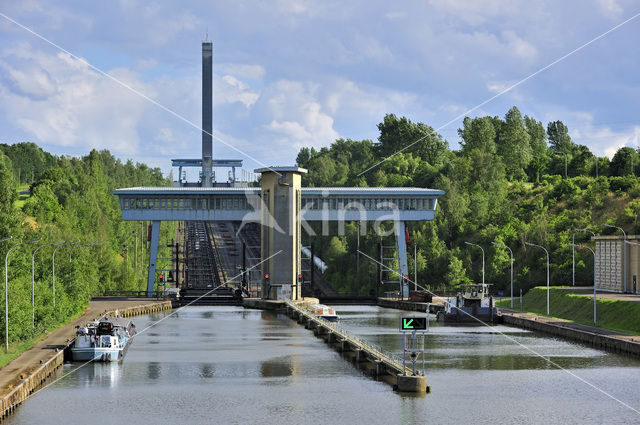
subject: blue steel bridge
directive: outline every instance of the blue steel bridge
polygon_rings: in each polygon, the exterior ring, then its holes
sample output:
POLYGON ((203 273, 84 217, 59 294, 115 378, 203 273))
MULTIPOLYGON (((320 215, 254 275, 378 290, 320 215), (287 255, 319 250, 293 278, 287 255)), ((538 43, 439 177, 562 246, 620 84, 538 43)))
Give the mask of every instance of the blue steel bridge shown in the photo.
MULTIPOLYGON (((185 222, 186 267, 189 271, 187 287, 197 281, 203 288, 224 283, 236 272, 231 253, 238 251, 238 245, 253 241, 249 251, 255 265, 259 263, 263 298, 273 298, 287 292, 282 288, 292 287, 290 298, 297 299, 302 295, 298 276, 302 275, 301 231, 313 234, 308 222, 322 222, 323 231, 329 228, 328 223, 337 221, 339 229, 346 221, 373 222, 394 222, 395 245, 380 254, 380 258, 397 264, 396 277, 408 275, 405 230, 405 222, 434 220, 438 197, 445 192, 426 188, 359 188, 351 187, 311 188, 301 187, 301 175, 308 171, 297 167, 268 167, 255 170, 260 175, 261 187, 250 187, 246 181, 237 181, 236 169, 242 169, 242 159, 215 158, 213 151, 213 92, 212 71, 213 47, 211 41, 203 41, 202 46, 202 158, 172 159, 172 165, 179 168, 178 179, 174 187, 144 187, 124 188, 113 191, 119 197, 123 220, 151 222, 147 292, 151 296, 156 286, 160 222, 165 221, 185 222), (199 181, 188 183, 183 173, 184 167, 200 168, 199 181), (214 168, 230 168, 227 182, 216 182, 214 168), (249 223, 258 223, 248 235, 240 242, 238 229, 249 223)), ((402 294, 408 295, 408 288, 405 281, 402 294)), ((176 263, 174 273, 180 268, 176 263)))

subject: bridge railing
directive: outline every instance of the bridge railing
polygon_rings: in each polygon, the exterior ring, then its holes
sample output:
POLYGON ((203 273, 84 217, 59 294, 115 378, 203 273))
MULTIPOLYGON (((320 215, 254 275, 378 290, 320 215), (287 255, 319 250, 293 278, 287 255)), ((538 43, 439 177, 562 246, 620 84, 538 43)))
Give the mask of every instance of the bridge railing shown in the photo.
MULTIPOLYGON (((143 298, 148 298, 148 294, 147 291, 123 290, 114 290, 110 291, 103 291, 102 296, 115 296, 122 297, 143 298)), ((157 291, 153 291, 152 298, 160 299, 165 298, 162 290, 157 291)))
POLYGON ((343 327, 336 323, 326 321, 318 318, 310 311, 298 305, 290 300, 285 300, 285 303, 291 308, 304 315, 310 320, 329 328, 337 335, 341 338, 348 340, 353 344, 377 357, 379 360, 386 361, 392 364, 393 367, 400 371, 404 371, 405 374, 412 375, 412 371, 404 366, 401 358, 395 354, 384 350, 380 346, 374 345, 358 337, 352 335, 343 327))

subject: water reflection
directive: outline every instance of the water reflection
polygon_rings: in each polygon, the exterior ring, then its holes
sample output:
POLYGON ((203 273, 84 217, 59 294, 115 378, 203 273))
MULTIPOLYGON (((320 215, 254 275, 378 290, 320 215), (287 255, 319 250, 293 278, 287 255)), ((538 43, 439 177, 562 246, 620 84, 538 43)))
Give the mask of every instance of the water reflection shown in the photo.
POLYGON ((213 378, 215 375, 215 367, 213 363, 207 363, 205 364, 201 364, 200 367, 200 377, 207 378, 213 378))
POLYGON ((147 376, 149 380, 156 380, 160 378, 161 373, 161 366, 159 362, 149 362, 147 365, 147 376))
POLYGON ((260 376, 265 377, 286 377, 294 375, 294 364, 295 356, 284 356, 281 357, 261 362, 260 371, 260 376))

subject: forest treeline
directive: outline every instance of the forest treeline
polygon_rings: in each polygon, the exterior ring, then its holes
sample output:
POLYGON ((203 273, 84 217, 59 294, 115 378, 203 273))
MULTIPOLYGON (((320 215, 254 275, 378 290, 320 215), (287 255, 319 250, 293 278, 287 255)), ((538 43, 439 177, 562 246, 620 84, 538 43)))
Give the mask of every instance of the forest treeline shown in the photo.
MULTIPOLYGON (((589 241, 591 233, 577 230, 586 228, 597 234, 615 234, 617 229, 603 227, 605 223, 622 227, 629 234, 637 233, 640 208, 640 182, 636 176, 640 170, 640 153, 629 147, 620 148, 611 159, 594 155, 586 146, 574 143, 567 127, 560 120, 544 124, 512 107, 503 118, 495 116, 465 118, 460 129, 461 149, 451 150, 446 140, 429 126, 390 114, 378 125, 378 141, 337 139, 330 147, 318 150, 302 147, 297 157, 297 165, 310 170, 303 178, 303 186, 385 186, 424 187, 445 190, 445 195, 440 198, 434 222, 407 222, 411 238, 408 250, 411 258, 417 246, 418 283, 434 289, 450 289, 462 284, 481 280, 481 250, 463 243, 467 241, 481 245, 485 251, 486 282, 495 284, 495 290, 505 289, 509 281, 509 251, 491 242, 504 243, 513 249, 516 290, 546 283, 546 256, 543 250, 526 246, 525 241, 545 246, 550 254, 552 285, 572 284, 572 240, 581 244, 589 241)), ((344 236, 306 238, 304 243, 314 245, 318 254, 330 265, 325 277, 342 293, 368 294, 376 286, 376 264, 362 255, 357 265, 357 225, 349 223, 344 236)), ((576 284, 592 284, 593 257, 590 252, 578 249, 576 253, 576 284)), ((375 259, 380 238, 369 228, 366 236, 359 237, 361 250, 375 259)), ((409 270, 413 280, 414 260, 409 257, 409 270)), ((393 245, 390 237, 382 244, 393 245)))
MULTIPOLYGON (((91 297, 107 290, 140 290, 146 287, 146 271, 141 254, 136 268, 133 259, 136 244, 141 250, 147 231, 137 223, 123 222, 118 201, 111 191, 117 188, 136 186, 164 186, 170 184, 158 168, 152 169, 143 164, 123 163, 108 152, 92 150, 87 156, 76 158, 51 155, 32 143, 18 143, 13 145, 0 144, 0 238, 11 236, 11 239, 0 243, 0 248, 3 253, 16 244, 42 238, 36 243, 17 246, 11 250, 8 261, 9 342, 26 340, 58 325, 80 313, 91 297), (17 202, 19 182, 28 182, 30 194, 25 201, 17 202), (35 300, 35 324, 32 315, 32 259, 34 264, 35 300), (34 250, 43 244, 79 241, 74 245, 42 246, 33 257, 34 250), (55 308, 53 304, 53 252, 55 248, 55 308), (80 246, 91 243, 102 245, 80 246)), ((0 329, 4 329, 4 315, 2 315, 0 329)))

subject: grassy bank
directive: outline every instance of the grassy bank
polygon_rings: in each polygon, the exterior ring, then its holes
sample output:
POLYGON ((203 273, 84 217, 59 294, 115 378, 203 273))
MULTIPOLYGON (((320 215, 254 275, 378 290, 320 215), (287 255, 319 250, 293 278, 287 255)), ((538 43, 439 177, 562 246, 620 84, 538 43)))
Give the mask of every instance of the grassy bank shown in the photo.
MULTIPOLYGON (((597 319, 598 327, 628 333, 640 335, 640 303, 605 299, 597 299, 597 319)), ((565 289, 557 288, 550 288, 550 309, 551 317, 563 319, 586 325, 593 325, 593 299, 583 295, 576 295, 565 289)), ((546 306, 547 294, 546 287, 535 287, 523 296, 522 309, 518 300, 514 301, 514 310, 546 316, 546 306)), ((504 299, 496 302, 497 307, 510 308, 510 299, 504 299)))
POLYGON ((37 343, 48 337, 50 333, 70 323, 82 315, 86 309, 86 306, 82 311, 69 318, 67 321, 51 325, 50 332, 44 332, 26 340, 18 341, 9 344, 9 350, 5 352, 4 348, 0 350, 0 368, 1 368, 31 348, 37 343))

